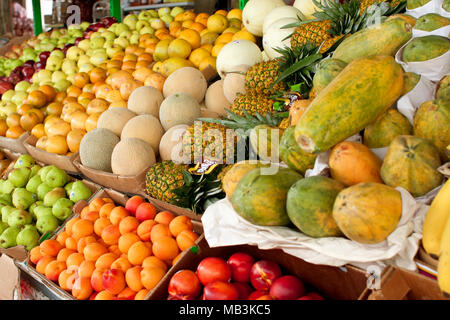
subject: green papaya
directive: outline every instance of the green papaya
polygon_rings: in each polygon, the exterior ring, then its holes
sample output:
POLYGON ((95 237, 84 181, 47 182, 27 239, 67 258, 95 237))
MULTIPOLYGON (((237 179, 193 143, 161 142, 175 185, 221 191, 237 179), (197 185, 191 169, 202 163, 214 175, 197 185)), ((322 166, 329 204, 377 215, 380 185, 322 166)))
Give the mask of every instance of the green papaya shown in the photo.
POLYGON ((403 92, 403 68, 397 64, 392 56, 383 55, 357 59, 348 64, 340 74, 314 99, 298 122, 295 129, 295 138, 300 147, 307 153, 319 153, 329 149, 338 143, 359 132, 373 122, 390 107, 394 104, 403 92))
POLYGON ((261 159, 267 161, 271 161, 278 158, 279 156, 278 152, 279 148, 279 144, 283 131, 282 129, 275 127, 271 127, 267 125, 258 125, 253 128, 250 133, 250 143, 253 149, 261 159))
POLYGON ((435 13, 429 13, 420 17, 416 22, 415 29, 419 30, 428 31, 432 31, 446 26, 450 24, 450 19, 447 18, 435 13))
POLYGON ((407 0, 407 8, 408 10, 412 10, 423 6, 433 0, 407 0))
POLYGON ((420 80, 421 76, 418 74, 410 72, 406 72, 405 74, 404 72, 404 87, 403 94, 401 95, 405 95, 408 93, 413 89, 414 89, 420 80))
POLYGON ((441 99, 450 100, 450 75, 448 75, 446 76, 440 80, 437 86, 436 97, 436 99, 441 99))
POLYGON ((322 176, 314 176, 297 181, 290 189, 288 193, 286 206, 288 215, 293 224, 302 232, 307 235, 313 237, 337 237, 343 235, 333 217, 333 206, 338 193, 346 187, 343 184, 333 179, 322 176))
POLYGON ((419 37, 415 38, 408 43, 403 49, 402 60, 405 62, 418 62, 430 60, 438 57, 446 53, 450 48, 450 40, 448 37, 444 37, 436 35, 427 35, 429 36, 419 37))
POLYGON ((316 72, 313 78, 313 86, 315 89, 317 94, 324 88, 344 69, 344 68, 348 64, 338 59, 331 58, 323 60, 318 64, 316 72))
POLYGON ((394 56, 400 47, 401 47, 412 38, 412 27, 405 19, 397 18, 370 27, 359 31, 346 38, 336 49, 332 57, 348 63, 358 58, 379 55, 387 55, 394 56))
POLYGON ((304 175, 307 169, 312 169, 314 165, 317 155, 305 152, 300 148, 295 139, 295 126, 291 126, 285 130, 281 139, 279 149, 279 155, 281 160, 288 165, 289 168, 298 172, 304 175))
POLYGON ((258 168, 247 173, 239 182, 233 193, 231 202, 235 211, 243 218, 256 225, 269 226, 285 226, 291 223, 287 214, 286 209, 287 194, 291 186, 297 181, 303 178, 302 175, 290 169, 280 167, 275 174, 264 174, 264 169, 258 168))

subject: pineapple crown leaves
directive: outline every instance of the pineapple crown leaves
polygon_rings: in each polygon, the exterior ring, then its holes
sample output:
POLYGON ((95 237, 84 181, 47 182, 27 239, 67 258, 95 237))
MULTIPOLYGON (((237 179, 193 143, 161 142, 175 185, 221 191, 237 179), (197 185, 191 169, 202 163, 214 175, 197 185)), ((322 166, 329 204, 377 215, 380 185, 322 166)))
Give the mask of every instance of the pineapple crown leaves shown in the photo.
POLYGON ((173 190, 173 193, 177 196, 177 200, 175 201, 175 205, 182 207, 191 209, 194 213, 198 214, 203 213, 207 206, 225 197, 225 195, 222 189, 221 180, 217 178, 217 177, 223 167, 220 165, 209 174, 194 175, 186 170, 183 171, 183 175, 185 183, 182 187, 173 190))

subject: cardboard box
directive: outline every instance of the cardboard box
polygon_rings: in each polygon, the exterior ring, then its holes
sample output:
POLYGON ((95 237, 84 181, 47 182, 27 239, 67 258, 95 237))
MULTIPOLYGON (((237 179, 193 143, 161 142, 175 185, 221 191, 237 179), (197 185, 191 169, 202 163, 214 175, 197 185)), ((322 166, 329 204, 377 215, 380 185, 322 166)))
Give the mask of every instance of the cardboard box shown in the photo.
POLYGON ((14 263, 13 259, 12 259, 6 255, 0 255, 0 275, 1 273, 0 282, 0 300, 20 300, 21 291, 20 288, 20 272, 14 263))
POLYGON ((0 147, 3 148, 7 149, 13 152, 22 154, 26 154, 28 153, 24 146, 24 141, 28 138, 30 134, 26 131, 22 136, 17 139, 8 138, 1 136, 0 137, 0 147))
MULTIPOLYGON (((74 214, 66 220, 64 224, 60 226, 52 237, 52 240, 56 238, 58 234, 64 230, 66 224, 69 220, 79 216, 84 207, 86 207, 93 199, 106 197, 110 198, 118 205, 124 206, 128 198, 126 195, 111 189, 101 189, 95 193, 89 201, 83 201, 77 202, 73 209, 74 214)), ((38 273, 32 263, 30 263, 28 257, 26 261, 18 264, 21 269, 32 277, 37 281, 44 284, 51 292, 54 297, 63 300, 74 300, 74 297, 68 292, 64 290, 55 283, 46 278, 45 276, 38 273)), ((203 228, 200 223, 193 221, 194 231, 199 234, 203 235, 203 228)), ((163 209, 156 206, 159 212, 163 210, 163 209)), ((198 242, 201 239, 200 235, 198 242)))
POLYGON ((0 56, 2 56, 11 51, 14 44, 15 45, 19 45, 27 41, 34 36, 32 35, 34 34, 24 34, 26 35, 14 37, 7 43, 3 46, 0 47, 0 56))
POLYGON ((279 249, 261 250, 254 246, 246 245, 231 246, 211 248, 208 245, 206 239, 202 236, 198 244, 198 251, 195 253, 191 250, 184 252, 177 264, 168 272, 154 290, 148 294, 147 298, 151 300, 166 300, 168 296, 168 287, 171 277, 178 271, 182 269, 189 269, 195 271, 200 261, 206 257, 220 257, 227 259, 232 254, 236 252, 244 252, 253 256, 255 260, 264 259, 272 260, 278 263, 286 272, 297 276, 308 285, 312 286, 318 293, 324 295, 327 299, 346 300, 356 300, 363 299, 366 292, 367 276, 364 271, 352 266, 346 266, 342 268, 320 265, 315 265, 288 254, 279 249))
POLYGON ((54 165, 70 174, 79 174, 79 170, 77 168, 73 163, 73 160, 78 157, 78 153, 76 153, 71 156, 67 156, 50 153, 40 149, 36 148, 36 143, 38 139, 34 135, 30 135, 23 143, 24 147, 29 154, 36 160, 40 162, 44 163, 48 165, 54 165))
POLYGON ((78 155, 73 161, 74 166, 86 177, 91 180, 107 188, 113 189, 126 194, 137 194, 142 191, 145 187, 145 178, 148 168, 147 168, 137 175, 135 176, 123 176, 115 174, 93 169, 87 167, 82 165, 78 155))

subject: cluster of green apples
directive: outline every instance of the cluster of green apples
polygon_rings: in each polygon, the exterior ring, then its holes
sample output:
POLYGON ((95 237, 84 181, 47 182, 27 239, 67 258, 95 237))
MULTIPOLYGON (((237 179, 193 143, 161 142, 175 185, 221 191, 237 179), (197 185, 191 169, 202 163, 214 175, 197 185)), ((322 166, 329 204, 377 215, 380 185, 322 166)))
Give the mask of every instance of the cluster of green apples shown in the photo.
POLYGON ((22 155, 16 161, 13 169, 6 180, 0 180, 0 210, 1 214, 0 229, 0 247, 7 248, 22 244, 28 251, 38 245, 40 237, 47 233, 53 233, 72 213, 73 206, 77 201, 90 199, 92 192, 81 180, 72 181, 65 171, 60 169, 53 165, 40 167, 30 155, 22 155))

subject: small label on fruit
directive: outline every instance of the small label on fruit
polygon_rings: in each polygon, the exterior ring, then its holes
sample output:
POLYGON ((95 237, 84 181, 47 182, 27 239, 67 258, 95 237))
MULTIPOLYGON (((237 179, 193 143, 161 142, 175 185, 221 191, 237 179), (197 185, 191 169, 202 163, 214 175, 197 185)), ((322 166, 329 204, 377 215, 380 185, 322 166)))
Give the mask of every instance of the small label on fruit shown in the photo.
POLYGON ((203 160, 205 161, 201 163, 197 163, 193 168, 188 169, 188 171, 192 174, 197 175, 208 174, 212 172, 219 164, 213 161, 207 160, 203 160))

